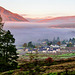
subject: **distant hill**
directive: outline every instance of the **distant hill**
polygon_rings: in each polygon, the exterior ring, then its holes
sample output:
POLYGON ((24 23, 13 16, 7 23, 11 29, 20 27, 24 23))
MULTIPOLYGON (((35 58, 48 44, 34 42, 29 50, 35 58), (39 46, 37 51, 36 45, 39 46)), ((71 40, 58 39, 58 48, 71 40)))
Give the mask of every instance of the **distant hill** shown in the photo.
POLYGON ((45 19, 49 19, 53 17, 49 16, 46 16, 48 17, 43 17, 39 18, 41 17, 30 18, 26 18, 28 21, 33 22, 39 22, 45 19))
POLYGON ((44 19, 37 22, 65 22, 63 23, 68 22, 75 22, 75 16, 61 16, 63 17, 58 17, 52 18, 48 19, 50 18, 46 19, 44 19))
POLYGON ((38 21, 36 22, 41 23, 47 23, 51 26, 47 26, 50 28, 75 28, 75 16, 61 16, 63 17, 58 17, 45 19, 38 21))
POLYGON ((17 14, 10 12, 12 11, 7 10, 4 8, 0 6, 0 14, 2 17, 4 22, 5 21, 21 21, 28 22, 28 20, 17 14))
POLYGON ((30 22, 36 22, 44 19, 42 18, 25 18, 30 22))
POLYGON ((48 26, 48 28, 75 28, 75 23, 67 23, 69 24, 65 24, 53 25, 48 26))

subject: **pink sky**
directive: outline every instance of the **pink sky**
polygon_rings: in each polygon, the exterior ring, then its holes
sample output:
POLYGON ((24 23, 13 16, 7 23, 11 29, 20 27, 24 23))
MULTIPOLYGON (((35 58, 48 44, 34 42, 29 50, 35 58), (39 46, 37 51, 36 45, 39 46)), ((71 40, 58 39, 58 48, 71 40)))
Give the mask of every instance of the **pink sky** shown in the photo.
POLYGON ((0 0, 0 6, 1 6, 15 13, 22 14, 24 15, 25 14, 24 18, 25 17, 30 17, 34 18, 38 17, 42 18, 40 17, 45 17, 50 16, 50 17, 65 16, 71 16, 75 15, 75 0, 0 0))

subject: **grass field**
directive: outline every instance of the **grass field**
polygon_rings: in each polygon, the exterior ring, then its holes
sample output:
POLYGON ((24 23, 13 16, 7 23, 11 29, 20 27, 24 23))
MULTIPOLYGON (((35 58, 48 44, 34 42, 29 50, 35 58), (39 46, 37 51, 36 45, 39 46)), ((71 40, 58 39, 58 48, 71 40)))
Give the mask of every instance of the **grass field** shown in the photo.
MULTIPOLYGON (((18 69, 12 70, 6 72, 0 73, 0 75, 75 75, 75 57, 72 58, 70 58, 57 61, 53 62, 56 63, 51 65, 45 65, 43 64, 40 66, 41 65, 35 66, 32 65, 35 63, 31 62, 33 63, 29 63, 29 65, 22 64, 18 66, 22 66, 22 67, 18 69), (30 68, 29 69, 25 66, 29 66, 30 68), (72 61, 71 62, 71 60, 72 60, 72 61), (62 62, 61 63, 61 61, 62 61, 62 62), (63 63, 63 61, 64 61, 64 62, 63 63)), ((24 63, 26 63, 25 61, 24 63)), ((41 61, 40 62, 41 64, 41 61)), ((43 61, 42 60, 42 62, 43 62, 43 61)))
POLYGON ((32 61, 25 61, 30 59, 30 56, 35 56, 33 57, 37 56, 35 54, 31 54, 27 53, 27 54, 20 56, 18 61, 18 65, 17 69, 4 72, 0 73, 0 75, 75 75, 75 53, 70 53, 62 54, 56 55, 58 54, 36 54, 38 55, 38 59, 40 59, 38 62, 37 66, 35 66, 35 62, 34 61, 30 62, 32 61), (49 57, 52 57, 54 61, 52 61, 54 62, 50 64, 49 62, 49 64, 45 62, 44 58, 45 59, 49 57))
MULTIPOLYGON (((45 59, 49 57, 52 57, 54 60, 59 59, 63 59, 61 58, 67 59, 65 58, 75 57, 75 53, 65 53, 67 54, 63 54, 59 55, 61 54, 58 55, 54 54, 56 55, 52 54, 38 54, 38 59, 45 59)), ((25 53, 27 54, 20 56, 19 60, 20 59, 29 59, 30 54, 29 53, 25 53)), ((35 54, 32 54, 32 56, 35 56, 35 54)))

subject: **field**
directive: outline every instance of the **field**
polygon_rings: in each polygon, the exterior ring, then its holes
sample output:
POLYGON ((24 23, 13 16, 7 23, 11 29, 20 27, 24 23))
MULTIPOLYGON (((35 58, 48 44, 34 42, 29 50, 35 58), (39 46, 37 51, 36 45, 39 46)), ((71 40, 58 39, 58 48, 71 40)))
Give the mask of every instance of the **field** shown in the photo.
MULTIPOLYGON (((71 58, 69 57, 74 57, 75 55, 75 53, 67 53, 65 54, 38 54, 38 59, 47 59, 45 58, 51 57, 55 60, 62 59, 71 58)), ((27 54, 20 56, 19 60, 20 59, 26 60, 29 59, 30 54, 29 53, 25 53, 27 54)), ((33 54, 31 55, 35 57, 35 54, 33 54)))
POLYGON ((39 75, 74 75, 75 73, 75 53, 60 54, 59 55, 55 54, 37 54, 37 60, 35 60, 36 55, 35 54, 31 54, 27 53, 27 54, 20 56, 17 62, 18 62, 18 64, 17 69, 4 72, 1 72, 0 75, 36 75, 34 74, 39 75), (53 58, 51 59, 53 60, 47 61, 49 60, 45 60, 49 57, 53 58), (32 57, 32 59, 29 58, 32 57))
POLYGON ((72 58, 57 60, 56 60, 51 64, 45 63, 44 60, 40 61, 38 61, 38 65, 36 66, 33 64, 36 62, 30 62, 20 61, 24 63, 19 64, 18 68, 14 70, 12 70, 5 72, 1 73, 0 75, 36 75, 34 74, 39 75, 74 75, 75 73, 75 57, 72 57, 72 58))

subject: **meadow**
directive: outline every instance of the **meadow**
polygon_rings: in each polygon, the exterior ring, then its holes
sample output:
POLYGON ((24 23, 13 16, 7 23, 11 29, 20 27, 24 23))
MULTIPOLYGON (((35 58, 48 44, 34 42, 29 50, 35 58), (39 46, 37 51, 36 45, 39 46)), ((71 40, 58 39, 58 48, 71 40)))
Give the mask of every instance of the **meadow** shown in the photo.
MULTIPOLYGON (((38 59, 45 59, 49 57, 51 57, 55 60, 62 59, 70 58, 71 57, 75 57, 75 53, 71 53, 61 54, 45 54, 41 53, 43 54, 38 54, 38 59)), ((19 57, 19 59, 28 60, 30 56, 30 53, 26 53, 26 54, 19 57)), ((33 57, 35 57, 35 54, 32 54, 33 57)))
POLYGON ((18 65, 17 69, 4 72, 0 73, 0 75, 36 75, 34 74, 39 75, 74 75, 75 73, 75 57, 70 58, 57 60, 52 60, 54 61, 49 60, 48 62, 48 60, 44 61, 46 60, 41 60, 37 61, 37 64, 36 61, 31 61, 33 62, 30 61, 26 62, 28 61, 22 60, 18 61, 19 65, 18 65))

